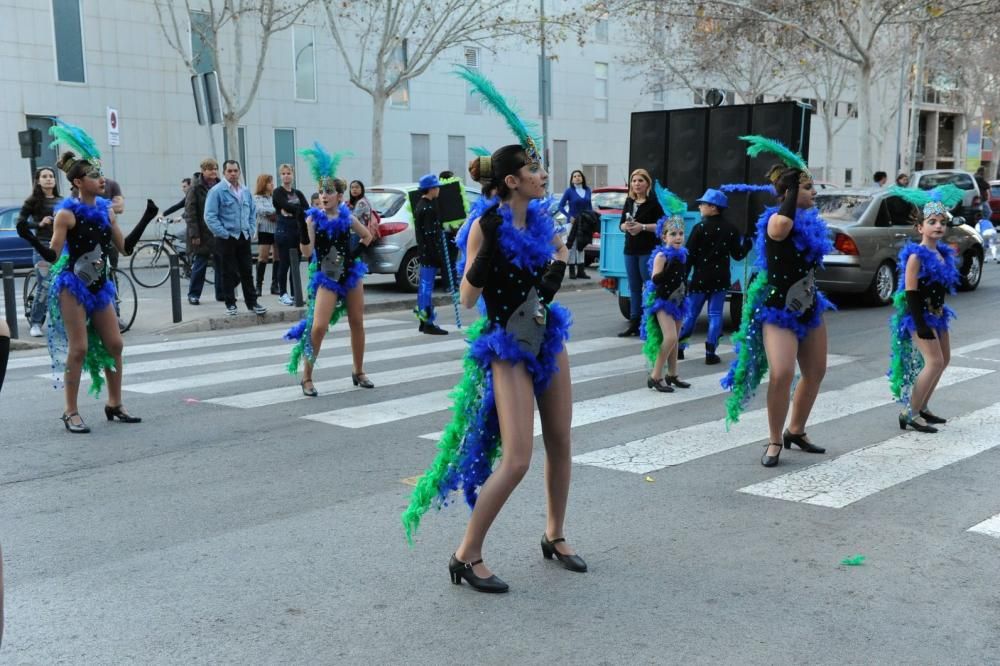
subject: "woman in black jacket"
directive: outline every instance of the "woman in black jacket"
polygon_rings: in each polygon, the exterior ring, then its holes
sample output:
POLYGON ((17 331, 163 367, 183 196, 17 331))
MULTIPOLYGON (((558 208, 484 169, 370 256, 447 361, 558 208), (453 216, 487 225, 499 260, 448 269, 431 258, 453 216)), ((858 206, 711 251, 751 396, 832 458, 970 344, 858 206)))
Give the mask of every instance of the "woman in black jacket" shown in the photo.
MULTIPOLYGON (((55 172, 51 167, 40 167, 35 172, 34 185, 31 195, 25 200, 16 222, 27 224, 41 242, 47 243, 51 240, 54 217, 54 207, 60 200, 55 172)), ((48 305, 49 274, 50 264, 43 259, 37 251, 33 251, 32 263, 35 269, 36 283, 31 311, 27 313, 30 326, 30 336, 35 337, 42 337, 41 327, 44 323, 48 305)))
POLYGON ((300 225, 305 225, 305 212, 308 208, 305 195, 294 187, 294 168, 289 164, 282 164, 279 168, 281 186, 275 189, 272 196, 272 201, 277 212, 275 239, 278 255, 277 289, 280 293, 279 300, 283 305, 290 306, 295 304, 288 288, 288 273, 291 267, 290 249, 298 249, 300 240, 300 225))
POLYGON ((647 170, 639 168, 633 171, 630 176, 628 197, 624 206, 619 227, 626 234, 624 250, 630 297, 630 317, 629 326, 618 335, 622 337, 638 336, 640 332, 640 325, 643 306, 642 293, 645 282, 650 279, 648 261, 651 253, 657 243, 656 234, 657 221, 664 215, 662 208, 655 197, 648 198, 652 187, 652 180, 647 170))

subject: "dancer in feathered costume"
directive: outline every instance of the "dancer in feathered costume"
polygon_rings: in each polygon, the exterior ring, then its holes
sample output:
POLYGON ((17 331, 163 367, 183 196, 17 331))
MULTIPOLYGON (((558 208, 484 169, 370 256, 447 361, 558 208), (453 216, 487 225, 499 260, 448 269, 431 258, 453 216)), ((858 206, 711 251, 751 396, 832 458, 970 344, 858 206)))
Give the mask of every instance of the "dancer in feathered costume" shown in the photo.
POLYGON ((342 152, 331 155, 317 142, 312 147, 298 151, 308 164, 317 183, 321 205, 306 211, 305 229, 300 229, 300 241, 310 255, 307 310, 302 320, 290 329, 284 337, 295 342, 288 365, 289 374, 297 374, 300 361, 304 361, 303 377, 300 384, 304 396, 316 397, 318 392, 313 381, 313 369, 326 333, 346 311, 350 328, 353 363, 352 380, 355 387, 375 388, 363 370, 365 337, 363 316, 364 312, 363 278, 368 268, 359 256, 372 240, 372 235, 364 224, 354 217, 343 199, 347 184, 335 174, 340 161, 347 153, 342 152), (350 234, 352 229, 362 241, 351 251, 350 234))
POLYGON ((825 449, 810 443, 804 429, 826 370, 827 336, 822 312, 835 308, 815 286, 815 271, 822 266, 823 255, 832 250, 826 225, 813 205, 815 194, 812 177, 804 160, 779 142, 759 136, 740 137, 749 143, 748 153, 752 158, 764 152, 776 155, 783 163, 772 168, 768 176, 781 200, 780 207, 768 207, 758 220, 755 245, 757 274, 746 292, 740 331, 733 338, 738 354, 722 384, 733 392, 727 400, 727 425, 736 421, 753 396, 765 373, 770 372, 767 399, 769 443, 760 461, 764 467, 778 465, 782 444, 789 449, 793 443, 808 453, 824 453, 825 449), (788 429, 783 431, 797 360, 802 377, 796 385, 788 429))
POLYGON ((467 245, 468 257, 461 288, 462 302, 469 308, 482 295, 487 313, 469 329, 464 378, 454 391, 453 417, 440 440, 435 461, 418 482, 401 520, 410 539, 428 508, 446 504, 452 491, 461 489, 473 511, 464 538, 448 564, 452 582, 466 581, 482 592, 507 592, 508 586, 483 565, 482 550, 487 531, 508 497, 523 477, 531 460, 535 401, 541 414, 546 452, 545 475, 549 514, 541 545, 545 558, 557 558, 567 570, 586 571, 586 563, 569 548, 562 535, 571 471, 570 438, 571 396, 568 360, 565 347, 570 325, 570 312, 552 301, 563 280, 568 252, 554 229, 544 198, 547 177, 532 133, 486 78, 464 67, 459 73, 493 108, 503 115, 521 143, 500 148, 486 161, 476 157, 468 168, 475 181, 495 183, 501 204, 488 208, 470 228, 467 245))
POLYGON ((101 170, 100 154, 91 138, 81 128, 60 122, 50 129, 53 148, 60 143, 71 149, 63 153, 57 165, 79 194, 62 201, 57 207, 50 244, 45 247, 25 225, 19 225, 18 233, 30 243, 45 260, 53 264, 50 275, 48 344, 54 371, 63 375, 66 407, 61 418, 67 430, 74 433, 91 432, 79 414, 77 402, 81 372, 86 368, 91 378, 90 392, 97 397, 107 379, 108 401, 104 409, 107 420, 138 424, 142 420, 130 415, 122 405, 122 357, 123 343, 114 307, 117 296, 115 286, 109 275, 108 256, 113 247, 128 256, 159 209, 149 200, 143 218, 127 237, 123 237, 109 200, 103 198, 105 179, 101 170))
POLYGON ((960 281, 954 250, 942 242, 947 230, 948 211, 963 199, 963 192, 953 185, 945 185, 930 191, 893 187, 890 193, 922 208, 922 220, 915 225, 922 238, 919 243, 908 242, 900 252, 897 266, 898 286, 894 296, 895 313, 890 322, 891 362, 888 374, 893 395, 904 407, 898 418, 900 429, 909 427, 922 432, 938 432, 934 426, 947 422, 929 411, 928 402, 950 359, 949 321, 956 315, 945 303, 946 294, 954 292, 960 281))
POLYGON ((644 289, 644 309, 640 335, 644 341, 643 352, 652 370, 647 378, 647 387, 665 393, 674 392, 674 387, 689 388, 690 384, 679 379, 677 369, 679 329, 687 314, 686 281, 688 252, 684 245, 685 224, 683 215, 687 210, 687 204, 674 194, 656 182, 655 191, 665 215, 657 223, 657 236, 662 243, 655 248, 649 259, 649 272, 651 276, 644 289), (667 375, 662 374, 665 362, 667 366, 667 375))

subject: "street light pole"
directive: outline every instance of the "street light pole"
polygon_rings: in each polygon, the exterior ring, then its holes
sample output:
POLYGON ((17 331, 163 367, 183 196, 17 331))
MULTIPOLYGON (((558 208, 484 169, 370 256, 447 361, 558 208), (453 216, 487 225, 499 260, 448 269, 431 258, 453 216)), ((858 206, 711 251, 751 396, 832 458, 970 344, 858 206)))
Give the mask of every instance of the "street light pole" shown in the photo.
POLYGON ((543 160, 546 168, 551 168, 548 147, 548 119, 550 95, 549 90, 550 83, 548 79, 548 65, 546 47, 545 20, 545 0, 540 0, 540 24, 541 34, 540 38, 541 56, 540 68, 541 88, 541 110, 542 122, 543 160))

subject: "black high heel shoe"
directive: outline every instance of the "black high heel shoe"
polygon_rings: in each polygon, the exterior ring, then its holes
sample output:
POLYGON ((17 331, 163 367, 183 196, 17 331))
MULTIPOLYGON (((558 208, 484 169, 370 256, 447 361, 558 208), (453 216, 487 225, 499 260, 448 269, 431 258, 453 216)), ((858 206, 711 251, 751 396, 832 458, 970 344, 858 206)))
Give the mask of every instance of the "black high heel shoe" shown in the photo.
POLYGON ((352 381, 354 386, 357 387, 359 386, 363 388, 370 389, 376 388, 375 386, 369 379, 365 373, 352 373, 352 381))
POLYGON ((650 374, 647 378, 647 388, 655 389, 660 392, 669 393, 675 390, 662 378, 658 380, 654 380, 650 374))
POLYGON ((318 393, 312 380, 301 380, 300 383, 303 395, 307 397, 317 397, 318 393), (306 381, 313 383, 313 387, 308 389, 305 386, 306 381))
POLYGON ((453 553, 448 566, 452 583, 460 586, 463 579, 468 582, 473 589, 486 593, 507 593, 510 587, 495 575, 484 578, 477 576, 471 567, 483 563, 482 559, 467 563, 460 561, 453 553))
POLYGON ((562 542, 565 542, 565 538, 557 538, 550 541, 544 533, 541 542, 542 553, 544 558, 550 560, 554 558, 560 562, 565 569, 575 572, 586 572, 588 568, 584 560, 579 555, 566 555, 561 553, 556 550, 555 545, 562 542))
POLYGON ((905 413, 900 413, 898 418, 900 430, 906 430, 908 426, 919 432, 930 433, 937 433, 938 429, 930 425, 919 423, 912 417, 905 413))
POLYGON ((67 414, 65 413, 60 417, 64 424, 66 430, 72 433, 83 434, 89 433, 90 429, 83 421, 78 412, 75 411, 67 414), (72 423, 73 416, 80 418, 80 423, 76 424, 72 423))
POLYGON ((665 375, 665 380, 668 385, 672 385, 684 389, 690 388, 691 384, 687 382, 680 380, 677 375, 665 375))
POLYGON ((826 452, 825 448, 814 445, 806 439, 807 436, 805 432, 798 434, 792 434, 789 430, 785 430, 783 434, 783 444, 785 449, 790 449, 792 444, 797 445, 803 452, 821 454, 826 452))
POLYGON ((115 406, 105 405, 104 410, 106 417, 108 421, 113 421, 117 418, 121 423, 140 423, 143 419, 131 415, 125 412, 122 405, 115 406))
POLYGON ((774 467, 778 465, 781 452, 781 448, 782 444, 778 443, 770 443, 765 446, 765 451, 761 459, 762 466, 767 467, 774 467), (767 455, 767 451, 770 446, 777 446, 778 450, 776 454, 772 456, 767 455))
POLYGON ((919 416, 923 418, 926 423, 934 425, 943 424, 947 423, 947 419, 937 416, 932 413, 928 410, 919 410, 919 416))

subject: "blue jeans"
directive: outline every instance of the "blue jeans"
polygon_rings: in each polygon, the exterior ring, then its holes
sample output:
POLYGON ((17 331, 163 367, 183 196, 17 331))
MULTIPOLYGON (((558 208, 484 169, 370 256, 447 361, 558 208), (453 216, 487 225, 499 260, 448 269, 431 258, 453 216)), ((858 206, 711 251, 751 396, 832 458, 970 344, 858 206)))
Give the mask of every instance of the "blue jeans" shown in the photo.
POLYGON ((707 299, 708 302, 708 333, 706 342, 714 348, 718 343, 722 329, 722 322, 726 291, 716 291, 707 293, 690 293, 687 298, 687 303, 689 310, 688 315, 679 334, 679 339, 687 339, 691 334, 707 299))
POLYGON ((420 281, 418 289, 417 302, 418 309, 424 310, 433 309, 432 293, 436 276, 439 269, 436 267, 429 267, 421 266, 420 271, 420 281))
POLYGON ((50 275, 51 265, 43 272, 36 267, 40 263, 45 263, 41 256, 37 252, 33 252, 32 262, 35 267, 34 272, 36 280, 33 303, 28 318, 30 324, 41 326, 45 322, 48 306, 48 301, 50 281, 50 275))
POLYGON ((630 295, 630 319, 637 320, 641 318, 643 307, 642 296, 643 286, 650 277, 648 265, 650 254, 643 255, 625 255, 625 265, 628 278, 628 283, 630 295))
MULTIPOLYGON (((208 255, 196 254, 192 256, 192 264, 188 295, 189 298, 200 298, 204 286, 208 262, 208 255)), ((219 270, 220 263, 217 257, 213 254, 214 265, 215 269, 215 279, 214 283, 215 297, 218 300, 224 300, 224 294, 221 274, 219 270)))

